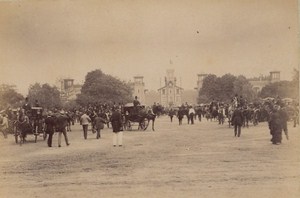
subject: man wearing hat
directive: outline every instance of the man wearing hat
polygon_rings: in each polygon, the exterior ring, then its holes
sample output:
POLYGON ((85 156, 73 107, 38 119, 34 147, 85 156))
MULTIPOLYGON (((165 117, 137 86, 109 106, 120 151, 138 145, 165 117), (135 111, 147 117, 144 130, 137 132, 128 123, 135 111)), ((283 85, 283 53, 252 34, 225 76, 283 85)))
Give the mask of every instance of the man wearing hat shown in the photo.
POLYGON ((31 103, 30 105, 29 100, 27 96, 25 99, 25 102, 22 107, 25 111, 26 116, 31 110, 31 103))
POLYGON ((190 119, 192 125, 193 123, 194 125, 194 121, 195 111, 194 109, 190 104, 188 112, 189 116, 189 117, 188 124, 190 119))
POLYGON ((58 116, 56 120, 56 130, 59 132, 58 137, 58 147, 61 147, 61 135, 63 134, 65 139, 66 145, 69 146, 68 138, 66 130, 66 127, 68 123, 68 117, 66 116, 64 111, 62 110, 61 110, 59 115, 58 116))
POLYGON ((113 108, 113 112, 111 116, 110 120, 112 124, 113 132, 113 146, 116 147, 117 143, 120 147, 122 146, 123 130, 123 124, 122 120, 121 109, 117 107, 115 108, 113 108))
POLYGON ((81 116, 80 121, 81 126, 82 124, 83 129, 84 139, 88 139, 87 138, 88 124, 91 123, 91 119, 87 114, 86 112, 81 116))
POLYGON ((231 121, 232 119, 231 125, 235 126, 234 127, 234 133, 235 137, 240 137, 241 133, 241 127, 243 123, 243 115, 241 109, 241 107, 239 107, 235 109, 232 116, 231 121))
MULTIPOLYGON (((271 106, 272 112, 268 123, 269 125, 270 133, 272 136, 271 142, 276 145, 277 145, 281 144, 282 138, 282 130, 285 128, 283 120, 284 119, 280 110, 280 106, 276 104, 272 107, 271 106)), ((286 128, 285 130, 287 130, 286 128)))
POLYGON ((52 111, 49 111, 47 114, 47 116, 45 120, 45 131, 48 135, 48 139, 47 144, 48 142, 48 147, 52 147, 52 138, 54 133, 55 121, 55 117, 53 115, 52 111))

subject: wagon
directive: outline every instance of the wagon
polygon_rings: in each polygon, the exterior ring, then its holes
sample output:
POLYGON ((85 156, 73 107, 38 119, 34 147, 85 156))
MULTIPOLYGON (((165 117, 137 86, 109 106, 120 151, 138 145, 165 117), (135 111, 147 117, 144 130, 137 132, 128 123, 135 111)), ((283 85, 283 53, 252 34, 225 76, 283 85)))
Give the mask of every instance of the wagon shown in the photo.
POLYGON ((17 127, 14 128, 15 143, 20 143, 20 144, 24 143, 25 139, 25 136, 28 135, 32 134, 34 137, 34 141, 36 144, 38 136, 42 135, 44 140, 46 139, 46 134, 44 128, 44 119, 42 114, 43 110, 43 108, 41 107, 32 107, 31 109, 28 113, 29 123, 21 123, 18 121, 15 123, 17 127))
POLYGON ((150 111, 147 112, 145 105, 139 105, 135 107, 133 104, 134 103, 127 103, 123 108, 122 114, 123 112, 124 121, 123 125, 125 130, 132 130, 132 127, 137 125, 138 126, 138 130, 146 130, 149 125, 150 120, 152 120, 152 128, 154 131, 154 121, 156 116, 150 111))

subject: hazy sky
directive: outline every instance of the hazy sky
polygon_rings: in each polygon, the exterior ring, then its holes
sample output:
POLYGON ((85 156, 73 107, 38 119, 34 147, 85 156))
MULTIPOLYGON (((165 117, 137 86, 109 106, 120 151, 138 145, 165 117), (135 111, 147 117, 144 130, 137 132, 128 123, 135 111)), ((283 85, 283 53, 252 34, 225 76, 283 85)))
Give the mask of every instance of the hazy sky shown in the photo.
POLYGON ((298 68, 298 29, 297 0, 163 0, 141 0, 53 1, 0 1, 0 83, 16 84, 19 92, 25 94, 30 84, 37 82, 53 84, 61 77, 67 77, 74 78, 76 83, 83 83, 85 75, 90 71, 98 68, 107 73, 126 81, 132 80, 134 75, 143 75, 147 89, 156 89, 160 88, 160 78, 163 79, 167 69, 175 69, 175 75, 181 80, 183 89, 190 89, 196 87, 197 73, 213 73, 219 76, 228 73, 250 77, 269 74, 271 70, 281 70, 281 78, 291 80, 293 68, 298 68))

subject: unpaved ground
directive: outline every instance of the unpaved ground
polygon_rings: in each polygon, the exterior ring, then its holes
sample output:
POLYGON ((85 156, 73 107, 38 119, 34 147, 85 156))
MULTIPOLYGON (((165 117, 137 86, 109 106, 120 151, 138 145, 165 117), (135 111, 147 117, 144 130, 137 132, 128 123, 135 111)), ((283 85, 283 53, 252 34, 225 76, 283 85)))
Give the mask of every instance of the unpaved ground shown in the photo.
POLYGON ((124 132, 124 147, 112 148, 112 134, 111 129, 104 129, 101 140, 95 140, 95 134, 89 133, 88 140, 83 139, 80 125, 73 126, 73 131, 69 133, 70 146, 57 147, 57 135, 54 136, 54 147, 48 148, 42 138, 36 143, 30 141, 34 137, 28 136, 29 142, 21 146, 15 144, 12 136, 5 140, 1 136, 0 143, 0 196, 5 198, 20 197, 30 198, 39 197, 73 197, 212 197, 258 197, 287 197, 300 197, 300 133, 299 128, 294 128, 289 124, 290 141, 284 139, 282 145, 277 146, 270 143, 270 136, 266 123, 261 123, 258 127, 242 128, 242 136, 238 138, 233 137, 233 129, 226 126, 221 126, 214 122, 198 122, 194 125, 187 125, 185 120, 183 126, 178 126, 177 119, 172 124, 166 116, 157 119, 155 133, 149 129, 145 132, 140 131, 124 132))

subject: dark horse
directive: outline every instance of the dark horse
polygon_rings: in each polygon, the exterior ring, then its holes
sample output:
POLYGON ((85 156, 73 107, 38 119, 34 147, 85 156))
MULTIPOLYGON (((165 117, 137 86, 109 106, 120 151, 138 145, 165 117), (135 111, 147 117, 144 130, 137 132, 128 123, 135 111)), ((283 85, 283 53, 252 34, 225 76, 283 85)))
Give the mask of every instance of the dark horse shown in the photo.
POLYGON ((215 119, 214 120, 218 117, 219 112, 218 114, 218 107, 216 106, 212 106, 210 109, 211 119, 215 119))
POLYGON ((190 123, 190 119, 189 110, 187 107, 181 106, 179 109, 178 113, 178 117, 181 116, 182 117, 181 120, 185 115, 187 117, 188 125, 190 123))

